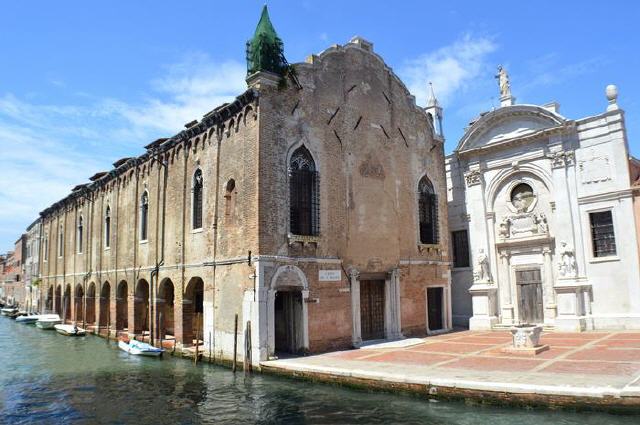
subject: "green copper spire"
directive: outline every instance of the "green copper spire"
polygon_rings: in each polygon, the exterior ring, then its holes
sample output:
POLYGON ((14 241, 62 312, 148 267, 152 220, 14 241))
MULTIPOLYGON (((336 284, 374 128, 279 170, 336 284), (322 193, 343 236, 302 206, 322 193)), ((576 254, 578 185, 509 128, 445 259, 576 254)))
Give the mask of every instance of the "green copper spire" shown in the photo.
POLYGON ((253 38, 247 42, 247 73, 250 75, 262 71, 268 71, 279 75, 283 75, 286 68, 286 62, 284 55, 283 43, 277 34, 270 20, 266 4, 262 11, 261 17, 256 28, 253 38))

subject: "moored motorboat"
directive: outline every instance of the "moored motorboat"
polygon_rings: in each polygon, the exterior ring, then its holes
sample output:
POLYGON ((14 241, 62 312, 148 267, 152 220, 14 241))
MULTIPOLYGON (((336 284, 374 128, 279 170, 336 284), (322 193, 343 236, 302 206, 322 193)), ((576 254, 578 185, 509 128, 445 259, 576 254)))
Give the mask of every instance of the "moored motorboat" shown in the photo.
POLYGON ((0 310, 0 314, 4 316, 10 316, 18 312, 18 309, 14 307, 5 307, 0 310))
POLYGON ((24 316, 28 314, 26 311, 22 310, 19 310, 12 313, 7 316, 15 320, 18 317, 24 316))
POLYGON ((121 340, 118 343, 119 348, 131 354, 145 356, 156 357, 161 356, 165 349, 158 348, 146 343, 135 340, 131 340, 128 342, 121 340))
POLYGON ((63 335, 70 336, 82 336, 86 335, 86 330, 82 328, 79 328, 75 323, 70 325, 66 324, 58 324, 54 325, 54 329, 59 333, 63 335))
POLYGON ((30 315, 21 316, 16 318, 16 322, 26 324, 35 324, 39 320, 44 320, 48 319, 61 320, 57 314, 28 314, 30 315))
POLYGON ((36 322, 36 327, 46 330, 50 329, 54 329, 54 326, 62 323, 62 321, 59 316, 60 315, 54 314, 49 314, 47 315, 43 315, 47 317, 40 318, 36 322))

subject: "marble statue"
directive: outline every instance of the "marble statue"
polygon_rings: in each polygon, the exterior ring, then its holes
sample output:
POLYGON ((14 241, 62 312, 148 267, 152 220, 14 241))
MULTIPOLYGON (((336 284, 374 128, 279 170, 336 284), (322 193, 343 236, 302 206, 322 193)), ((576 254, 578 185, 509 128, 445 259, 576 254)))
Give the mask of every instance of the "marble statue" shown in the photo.
POLYGON ((475 280, 481 282, 490 282, 491 280, 489 265, 489 261, 483 249, 480 249, 478 253, 476 269, 475 276, 475 280))
POLYGON ((577 266, 575 256, 575 252, 572 246, 568 244, 564 241, 562 241, 561 246, 558 252, 560 259, 558 265, 559 273, 560 277, 575 277, 577 274, 577 266))
POLYGON ((540 234, 544 234, 548 233, 548 225, 546 215, 543 213, 541 213, 536 216, 535 220, 538 227, 538 233, 540 234))
POLYGON ((510 237, 510 220, 508 217, 504 217, 501 222, 499 226, 499 236, 505 239, 510 237))
POLYGON ((509 77, 506 71, 502 66, 498 66, 498 74, 494 77, 498 79, 501 97, 506 97, 511 96, 509 77))

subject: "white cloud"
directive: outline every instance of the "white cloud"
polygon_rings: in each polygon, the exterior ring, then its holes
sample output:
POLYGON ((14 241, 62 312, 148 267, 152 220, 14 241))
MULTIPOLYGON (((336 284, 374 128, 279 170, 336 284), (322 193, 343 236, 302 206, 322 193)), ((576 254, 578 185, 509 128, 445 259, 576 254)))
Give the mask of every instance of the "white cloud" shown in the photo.
POLYGON ((461 95, 468 86, 484 71, 490 67, 487 61, 488 56, 498 48, 491 38, 485 36, 475 37, 467 33, 462 38, 451 44, 408 61, 399 69, 399 73, 406 82, 411 93, 416 96, 418 104, 425 105, 428 98, 428 82, 431 81, 440 103, 445 104, 450 102, 457 96, 461 95))
POLYGON ((603 66, 607 61, 606 57, 600 56, 593 57, 579 62, 562 65, 560 56, 555 53, 551 53, 528 62, 526 68, 530 78, 524 78, 524 83, 517 89, 521 94, 525 94, 539 87, 549 86, 561 84, 574 78, 594 72, 603 66))
POLYGON ((191 53, 182 62, 165 67, 161 76, 150 82, 149 91, 145 98, 138 102, 119 99, 95 99, 90 93, 78 97, 78 104, 36 104, 10 93, 0 93, 0 205, 0 252, 12 248, 12 244, 45 207, 67 195, 74 185, 86 182, 93 173, 106 168, 121 156, 141 154, 143 145, 159 136, 170 136, 180 131, 185 123, 197 118, 223 103, 231 101, 246 89, 244 65, 233 61, 217 63, 204 54, 191 53))

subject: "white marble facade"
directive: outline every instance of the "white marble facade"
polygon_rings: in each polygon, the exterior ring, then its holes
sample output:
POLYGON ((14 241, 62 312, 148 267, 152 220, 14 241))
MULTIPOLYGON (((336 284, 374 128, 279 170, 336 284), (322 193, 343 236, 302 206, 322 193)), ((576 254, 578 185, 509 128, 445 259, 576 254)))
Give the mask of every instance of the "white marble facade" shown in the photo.
POLYGON ((601 114, 577 120, 568 119, 559 114, 557 104, 538 105, 514 104, 509 92, 501 107, 482 115, 469 126, 454 153, 447 158, 449 225, 451 231, 468 231, 470 263, 452 269, 453 315, 455 325, 468 325, 472 329, 489 329, 518 323, 535 322, 562 330, 615 329, 640 328, 640 271, 637 236, 629 169, 629 152, 626 137, 623 112, 616 104, 617 90, 611 86, 607 88, 609 107, 601 114), (607 233, 597 233, 597 239, 606 238, 605 242, 594 242, 592 223, 602 226, 607 233))

